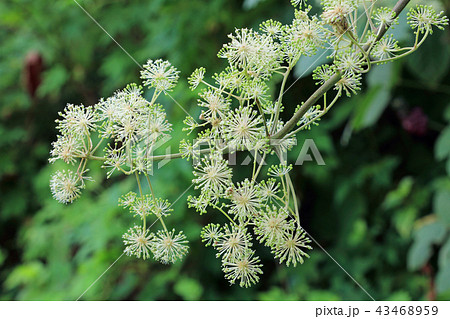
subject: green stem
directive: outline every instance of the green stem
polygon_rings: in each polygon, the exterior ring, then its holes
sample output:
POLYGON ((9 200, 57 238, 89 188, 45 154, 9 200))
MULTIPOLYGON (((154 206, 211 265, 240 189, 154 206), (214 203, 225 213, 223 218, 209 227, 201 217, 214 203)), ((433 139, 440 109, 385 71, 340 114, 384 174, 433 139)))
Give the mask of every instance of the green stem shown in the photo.
POLYGON ((268 137, 270 136, 266 121, 264 113, 258 99, 255 99, 255 102, 262 118, 264 125, 267 138, 268 137))
POLYGON ((298 226, 300 227, 300 218, 298 205, 297 198, 293 184, 289 173, 287 175, 288 182, 291 190, 292 196, 294 204, 295 215, 298 226))
POLYGON ((378 64, 384 63, 397 60, 401 58, 405 57, 416 51, 423 43, 425 41, 429 34, 428 29, 425 34, 421 40, 420 41, 420 42, 414 44, 414 47, 411 48, 411 50, 400 55, 387 59, 377 61, 373 61, 373 63, 378 64))
MULTIPOLYGON (((139 177, 139 174, 136 172, 135 171, 135 175, 139 191, 140 196, 141 198, 143 197, 143 193, 139 177)), ((142 215, 143 224, 143 228, 145 231, 146 227, 146 216, 144 212, 142 215)))
POLYGON ((289 68, 288 68, 284 75, 281 86, 278 99, 277 100, 275 116, 273 124, 271 130, 271 134, 275 133, 277 129, 277 125, 278 123, 281 106, 283 96, 286 83, 291 69, 289 68))
POLYGON ((237 226, 236 222, 221 208, 216 205, 212 203, 209 204, 214 208, 218 210, 225 216, 234 224, 237 226))
POLYGON ((252 181, 256 181, 256 177, 257 178, 264 163, 266 157, 266 153, 264 152, 263 156, 259 165, 258 168, 253 176, 252 181))

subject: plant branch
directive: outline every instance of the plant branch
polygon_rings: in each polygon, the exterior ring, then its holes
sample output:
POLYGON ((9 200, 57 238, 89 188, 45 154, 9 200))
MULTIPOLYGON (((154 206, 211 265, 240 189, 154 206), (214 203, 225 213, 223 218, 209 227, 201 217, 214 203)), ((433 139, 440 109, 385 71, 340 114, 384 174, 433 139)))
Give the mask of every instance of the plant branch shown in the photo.
MULTIPOLYGON (((302 106, 292 117, 284 126, 284 127, 271 137, 271 140, 281 139, 285 136, 296 126, 298 122, 309 109, 328 91, 341 79, 341 75, 338 73, 334 75, 313 93, 310 97, 302 106)), ((395 13, 394 18, 398 16, 410 1, 411 0, 399 0, 393 8, 393 12, 395 13)), ((374 43, 378 41, 382 38, 389 28, 389 25, 382 24, 377 32, 377 36, 374 43)), ((363 50, 367 52, 371 46, 368 44, 363 46, 363 50)))

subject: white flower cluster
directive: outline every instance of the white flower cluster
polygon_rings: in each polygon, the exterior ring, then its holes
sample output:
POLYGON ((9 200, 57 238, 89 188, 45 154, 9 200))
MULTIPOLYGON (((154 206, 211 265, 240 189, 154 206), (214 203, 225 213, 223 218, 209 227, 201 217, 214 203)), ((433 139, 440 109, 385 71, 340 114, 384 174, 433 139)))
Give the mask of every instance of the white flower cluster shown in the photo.
POLYGON ((143 221, 143 225, 130 228, 123 236, 124 243, 126 247, 124 252, 129 256, 133 255, 139 258, 146 259, 150 257, 151 252, 155 260, 159 261, 165 264, 169 263, 173 263, 183 258, 188 252, 188 242, 182 231, 175 235, 175 230, 168 231, 162 218, 169 216, 172 210, 170 203, 166 200, 160 199, 148 194, 141 196, 133 192, 128 193, 119 199, 119 205, 129 210, 129 212, 143 221), (164 230, 159 230, 155 233, 151 232, 146 227, 146 217, 152 215, 160 220, 163 226, 164 230))
MULTIPOLYGON (((322 0, 323 12, 319 15, 311 15, 305 0, 290 0, 296 11, 293 21, 286 25, 272 19, 261 23, 259 31, 246 28, 236 29, 217 56, 227 60, 228 64, 224 70, 209 77, 204 67, 196 69, 188 79, 191 90, 199 89, 198 105, 200 114, 198 121, 189 115, 185 120, 183 129, 190 134, 195 133, 195 139, 180 141, 180 154, 171 154, 170 158, 182 157, 195 160, 193 184, 200 194, 188 197, 188 205, 201 214, 213 211, 220 213, 226 222, 222 224, 207 224, 200 235, 207 246, 212 246, 221 260, 225 278, 244 287, 255 284, 262 273, 262 266, 253 245, 258 242, 270 248, 275 258, 288 266, 301 264, 308 255, 310 241, 300 224, 299 203, 291 177, 292 166, 286 165, 283 155, 295 144, 295 134, 316 124, 344 93, 349 96, 360 91, 363 74, 369 72, 373 66, 395 60, 414 52, 432 32, 434 27, 441 29, 448 24, 448 19, 430 6, 422 5, 409 11, 408 20, 416 35, 415 42, 411 47, 401 47, 391 34, 385 34, 386 30, 396 24, 398 13, 384 7, 375 8, 375 0, 322 0), (322 104, 317 98, 300 103, 290 121, 285 123, 281 120, 284 109, 283 98, 292 70, 302 57, 315 55, 319 48, 332 49, 331 62, 316 68, 312 77, 324 88, 322 104), (225 154, 248 150, 253 156, 248 176, 241 180, 236 177, 225 154), (272 156, 280 163, 264 170, 265 160, 272 156), (276 98, 271 94, 277 82, 281 82, 276 98), (333 87, 336 93, 325 93, 333 87), (359 12, 366 21, 360 21, 359 12)), ((152 90, 153 94, 149 100, 143 97, 143 88, 133 83, 93 106, 68 105, 57 122, 58 138, 53 144, 50 161, 62 160, 68 164, 78 165, 76 172, 69 170, 59 171, 52 176, 50 185, 54 198, 63 203, 70 203, 80 196, 87 179, 87 160, 101 160, 109 178, 116 173, 135 175, 138 192, 130 192, 120 198, 119 204, 140 220, 141 225, 132 227, 123 237, 126 254, 146 259, 151 257, 163 263, 173 263, 182 258, 188 251, 186 236, 181 232, 169 231, 164 222, 172 210, 169 202, 155 196, 148 174, 153 162, 161 157, 152 155, 158 144, 166 138, 172 129, 163 107, 156 102, 161 93, 168 94, 176 85, 180 74, 167 60, 149 60, 141 73, 143 84, 152 90), (158 218, 163 229, 152 233, 147 227, 147 219, 151 216, 158 218), (148 194, 140 181, 145 179, 148 185, 148 194)))
POLYGON ((50 184, 54 198, 63 203, 70 203, 80 196, 85 180, 90 178, 86 176, 88 160, 101 160, 109 178, 116 173, 136 176, 139 195, 133 192, 124 195, 119 201, 120 205, 128 209, 133 215, 141 220, 142 225, 133 227, 123 236, 126 254, 145 259, 149 258, 151 252, 155 259, 163 263, 172 263, 184 256, 188 250, 186 236, 181 232, 176 235, 174 230, 168 231, 163 220, 172 210, 168 201, 154 196, 148 173, 152 163, 152 154, 159 141, 167 137, 172 129, 166 118, 166 114, 162 106, 156 102, 161 93, 166 93, 173 89, 178 79, 178 71, 166 61, 159 60, 155 61, 149 60, 141 73, 144 85, 154 90, 150 101, 144 98, 142 87, 135 84, 128 85, 125 89, 118 91, 112 96, 101 100, 94 106, 73 105, 69 104, 60 115, 63 118, 57 121, 60 134, 52 149, 50 163, 60 159, 69 164, 78 164, 77 172, 70 170, 57 172, 52 176, 50 184), (153 234, 146 227, 146 220, 151 214, 160 220, 164 229, 153 234), (152 194, 144 194, 140 179, 145 176, 152 194), (100 146, 104 146, 102 156, 97 156, 100 146))

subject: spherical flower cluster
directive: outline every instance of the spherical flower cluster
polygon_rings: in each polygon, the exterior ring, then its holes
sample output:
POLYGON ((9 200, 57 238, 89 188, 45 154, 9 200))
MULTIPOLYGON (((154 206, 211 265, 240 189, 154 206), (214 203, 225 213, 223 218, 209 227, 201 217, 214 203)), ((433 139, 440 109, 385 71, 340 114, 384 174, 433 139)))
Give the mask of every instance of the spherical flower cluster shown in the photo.
POLYGON ((66 204, 71 203, 80 196, 82 187, 80 177, 76 175, 73 171, 69 170, 67 171, 58 171, 51 176, 50 186, 53 197, 59 202, 66 204))
POLYGON ((179 73, 168 61, 158 60, 154 61, 149 59, 148 62, 144 65, 144 69, 141 73, 141 77, 144 81, 144 85, 155 89, 156 91, 165 92, 171 91, 175 86, 177 82, 179 77, 179 73))
POLYGON ((134 226, 128 230, 128 232, 123 235, 124 243, 126 245, 125 252, 127 256, 135 255, 138 258, 147 259, 150 257, 150 253, 152 246, 152 240, 155 234, 151 233, 150 234, 148 229, 144 229, 140 226, 134 226))
POLYGON ((448 25, 449 19, 445 16, 443 11, 437 14, 433 7, 426 5, 420 5, 415 8, 411 8, 408 14, 408 22, 411 26, 417 32, 422 33, 426 32, 433 33, 433 26, 439 29, 443 30, 446 25, 448 25))
POLYGON ((377 22, 379 27, 382 25, 388 26, 392 26, 394 24, 398 24, 398 17, 396 17, 394 12, 390 8, 384 7, 380 7, 382 8, 377 8, 373 17, 373 21, 374 20, 377 22))
POLYGON ((152 242, 152 250, 156 259, 163 263, 173 263, 177 261, 182 259, 184 255, 186 255, 188 251, 187 241, 185 236, 182 231, 175 235, 175 230, 169 231, 161 231, 160 229, 152 242))
POLYGON ((174 263, 178 260, 180 260, 188 253, 188 242, 185 235, 181 232, 175 235, 175 230, 170 231, 164 230, 165 231, 159 230, 156 234, 152 233, 140 226, 131 227, 128 232, 123 235, 124 243, 126 247, 124 252, 129 256, 133 255, 139 258, 148 259, 152 253, 155 259, 165 264, 170 263, 174 263))
POLYGON ((394 57, 396 52, 400 49, 399 44, 398 46, 398 41, 394 39, 392 35, 390 36, 385 36, 376 43, 373 49, 373 53, 372 53, 374 57, 380 60, 385 60, 394 57))

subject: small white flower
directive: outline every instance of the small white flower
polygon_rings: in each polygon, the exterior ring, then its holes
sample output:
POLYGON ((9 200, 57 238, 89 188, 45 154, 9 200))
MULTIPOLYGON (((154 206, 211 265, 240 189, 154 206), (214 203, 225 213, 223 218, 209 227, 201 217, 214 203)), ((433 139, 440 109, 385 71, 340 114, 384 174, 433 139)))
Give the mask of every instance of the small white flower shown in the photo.
POLYGON ((154 199, 152 202, 151 211, 155 216, 160 217, 165 217, 169 216, 171 211, 173 211, 173 209, 171 209, 171 204, 166 200, 165 200, 158 198, 159 199, 154 199))
POLYGON ((188 250, 188 242, 185 236, 181 230, 177 235, 174 235, 175 229, 168 232, 160 230, 158 231, 156 236, 152 240, 152 251, 154 255, 155 259, 165 264, 170 263, 174 263, 178 260, 180 260, 187 254, 188 250))
POLYGON ((265 34, 261 35, 254 31, 253 30, 244 28, 245 29, 236 29, 235 34, 230 34, 229 37, 232 41, 229 43, 224 45, 218 54, 219 57, 228 59, 230 66, 239 69, 243 70, 253 77, 264 77, 271 73, 272 69, 280 65, 279 47, 270 35, 265 34))
POLYGON ((300 16, 294 20, 292 25, 284 29, 283 41, 285 42, 285 46, 291 49, 285 51, 289 52, 289 55, 293 55, 294 63, 300 55, 314 55, 318 47, 322 46, 325 40, 324 39, 323 29, 318 19, 314 18, 310 19, 306 16, 300 16))
POLYGON ((52 175, 50 183, 50 187, 54 198, 59 202, 66 204, 72 202, 80 196, 82 187, 80 179, 73 171, 69 170, 67 172, 64 170, 62 171, 58 171, 52 175))
POLYGON ((130 192, 124 195, 120 198, 119 199, 119 206, 126 208, 130 207, 135 201, 137 198, 137 194, 134 192, 130 191, 130 192))
POLYGON ((318 122, 320 121, 320 117, 323 113, 322 106, 320 105, 315 105, 317 106, 312 106, 302 117, 300 121, 296 124, 300 127, 303 127, 303 129, 310 129, 312 124, 313 125, 319 125, 318 122))
POLYGON ((243 222, 250 218, 256 216, 261 205, 261 201, 258 195, 258 191, 254 184, 247 179, 242 182, 237 184, 236 189, 234 189, 230 197, 232 204, 229 206, 231 207, 229 211, 232 214, 237 216, 239 220, 243 222))
POLYGON ((266 181, 267 180, 262 180, 257 186, 258 195, 261 199, 263 201, 271 201, 275 199, 279 191, 279 183, 277 183, 275 179, 271 178, 266 181))
POLYGON ((204 226, 201 232, 201 234, 202 242, 206 242, 205 245, 206 247, 212 245, 214 246, 217 245, 218 241, 223 235, 221 228, 219 224, 209 224, 205 226, 204 226))
POLYGON ((146 128, 143 130, 142 134, 147 137, 147 143, 153 143, 159 138, 163 136, 168 136, 167 132, 172 132, 171 124, 167 121, 166 117, 166 113, 161 105, 157 104, 147 117, 147 123, 145 124, 146 128))
POLYGON ((234 224, 230 227, 226 224, 223 228, 223 235, 219 239, 215 247, 218 250, 217 257, 222 257, 223 260, 232 262, 244 256, 248 249, 253 245, 251 241, 251 235, 248 233, 246 228, 238 226, 234 224))
POLYGON ((261 269, 262 265, 261 266, 259 257, 254 257, 254 251, 248 250, 245 254, 236 259, 232 261, 225 261, 223 264, 223 270, 225 274, 225 278, 230 281, 231 285, 238 281, 241 287, 248 287, 255 284, 259 281, 259 275, 263 273, 261 269))
POLYGON ((390 37, 386 36, 379 40, 375 45, 372 51, 372 55, 380 60, 388 59, 394 56, 395 55, 395 51, 399 48, 398 43, 393 37, 392 34, 390 37))
POLYGON ((333 25, 342 22, 346 17, 348 15, 357 9, 357 0, 323 0, 323 8, 324 12, 322 14, 322 18, 325 23, 333 25))
POLYGON ((244 82, 243 86, 242 84, 242 89, 245 95, 245 98, 249 100, 257 100, 261 103, 262 102, 268 102, 268 95, 266 94, 269 88, 268 87, 266 83, 258 78, 253 80, 244 82))
POLYGON ((213 76, 213 78, 218 85, 220 90, 224 90, 227 89, 231 92, 237 88, 240 87, 244 80, 245 76, 243 73, 238 70, 234 69, 236 68, 227 67, 225 70, 220 73, 213 76))
POLYGON ((189 85, 190 83, 190 88, 192 91, 196 89, 201 82, 202 82, 206 71, 205 68, 201 67, 195 70, 188 79, 189 85))
POLYGON ((230 64, 238 66, 239 68, 243 68, 247 65, 249 60, 254 54, 255 51, 253 35, 253 30, 244 28, 242 29, 236 29, 235 34, 236 35, 230 34, 228 36, 231 40, 231 42, 224 45, 222 49, 218 54, 218 58, 224 58, 228 59, 230 64))
POLYGON ((56 160, 60 159, 69 164, 75 163, 77 157, 82 157, 84 154, 80 140, 71 135, 59 135, 56 141, 52 143, 53 148, 50 153, 51 157, 49 160, 50 163, 54 163, 56 160))
POLYGON ((343 73, 354 74, 361 73, 363 69, 362 70, 362 66, 365 61, 364 57, 360 52, 352 51, 348 52, 348 51, 340 54, 336 57, 335 62, 334 62, 338 69, 343 73))
POLYGON ((63 112, 59 112, 59 115, 64 119, 55 121, 58 123, 57 129, 59 129, 62 134, 67 135, 82 135, 80 136, 88 135, 90 131, 94 130, 97 126, 96 123, 99 119, 97 114, 92 107, 89 106, 68 104, 67 105, 63 112))
POLYGON ((230 112, 224 124, 224 132, 227 138, 230 142, 230 146, 238 150, 252 150, 259 139, 264 138, 264 131, 262 119, 260 115, 257 115, 257 112, 249 107, 241 107, 230 112))
POLYGON ((136 117, 126 116, 128 117, 124 117, 113 127, 115 132, 116 140, 127 144, 127 142, 133 143, 137 142, 140 135, 140 132, 143 127, 143 121, 136 117))
POLYGON ((335 73, 335 66, 333 65, 323 64, 325 65, 318 66, 313 72, 313 79, 318 80, 319 80, 319 82, 315 84, 319 85, 323 84, 331 78, 335 73))
POLYGON ((254 233, 258 235, 258 239, 262 244, 264 241, 266 246, 273 246, 278 244, 282 238, 292 230, 294 225, 289 221, 289 215, 286 209, 282 208, 278 209, 275 207, 266 207, 266 210, 260 213, 257 217, 255 221, 256 227, 254 233))
POLYGON ((279 241, 279 243, 272 251, 277 259, 278 257, 281 263, 285 261, 287 267, 292 263, 294 267, 299 263, 302 264, 304 261, 303 257, 309 258, 308 254, 303 251, 306 249, 312 249, 311 245, 308 245, 311 241, 306 235, 303 230, 297 230, 285 236, 279 241))
POLYGON ((160 59, 155 61, 149 60, 144 66, 145 70, 141 71, 141 77, 144 81, 144 85, 146 86, 155 88, 156 91, 164 92, 171 91, 175 86, 178 80, 179 76, 179 71, 168 62, 160 59))
POLYGON ((291 0, 291 4, 295 7, 299 6, 306 5, 307 0, 291 0))
POLYGON ((374 15, 374 18, 378 23, 379 28, 381 25, 390 26, 393 24, 397 23, 398 18, 395 18, 395 12, 391 9, 386 7, 382 7, 377 9, 374 15))
POLYGON ((142 220, 143 219, 152 213, 153 203, 152 197, 149 195, 145 195, 141 197, 137 197, 134 201, 130 206, 130 212, 134 214, 134 216, 140 216, 142 220))
POLYGON ((346 95, 350 97, 351 93, 356 94, 359 89, 360 91, 361 83, 361 74, 357 74, 343 73, 341 79, 336 83, 335 88, 335 90, 338 90, 345 91, 346 95))
POLYGON ((126 158, 124 153, 122 149, 120 149, 112 148, 110 144, 105 150, 106 159, 102 167, 107 169, 110 168, 110 169, 107 173, 107 178, 110 178, 112 174, 116 171, 120 171, 122 166, 126 164, 126 158))
POLYGON ((137 258, 148 259, 150 255, 152 244, 153 233, 149 233, 149 229, 143 230, 142 226, 135 226, 127 230, 129 231, 122 236, 123 240, 124 238, 124 243, 126 247, 124 251, 127 256, 135 255, 137 258))
POLYGON ((228 99, 224 98, 218 90, 207 89, 200 93, 201 101, 199 98, 198 102, 200 107, 206 108, 206 110, 202 111, 202 115, 205 120, 210 121, 219 118, 223 118, 228 111, 231 103, 228 99))
POLYGON ((224 159, 218 154, 210 154, 207 158, 203 158, 200 164, 196 167, 196 171, 193 172, 197 178, 192 181, 196 184, 196 189, 201 188, 216 193, 222 193, 231 183, 231 179, 232 175, 231 168, 228 167, 228 162, 224 159))
POLYGON ((288 166, 281 164, 277 165, 272 165, 268 170, 268 174, 269 176, 278 177, 282 177, 289 173, 292 169, 292 165, 288 165, 288 166))
POLYGON ((419 5, 415 8, 411 8, 408 14, 408 22, 413 29, 419 31, 417 32, 423 33, 426 31, 432 33, 432 25, 439 29, 443 30, 446 25, 448 25, 449 20, 444 14, 444 12, 436 13, 433 7, 426 5, 419 5))
POLYGON ((210 202, 210 197, 202 193, 201 195, 197 197, 189 195, 187 200, 189 209, 190 208, 195 208, 198 213, 203 214, 207 213, 207 211, 206 210, 210 202))
POLYGON ((271 19, 261 23, 260 28, 261 31, 266 33, 271 36, 277 36, 281 34, 282 30, 282 23, 271 19))

